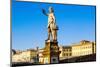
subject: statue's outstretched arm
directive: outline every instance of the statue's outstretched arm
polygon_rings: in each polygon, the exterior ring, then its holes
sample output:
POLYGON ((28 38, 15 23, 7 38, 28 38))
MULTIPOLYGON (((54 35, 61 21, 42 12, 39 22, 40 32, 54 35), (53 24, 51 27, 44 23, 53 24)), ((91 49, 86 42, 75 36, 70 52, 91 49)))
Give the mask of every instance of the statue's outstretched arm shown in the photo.
POLYGON ((48 15, 44 9, 42 9, 42 13, 47 16, 48 16, 48 15))

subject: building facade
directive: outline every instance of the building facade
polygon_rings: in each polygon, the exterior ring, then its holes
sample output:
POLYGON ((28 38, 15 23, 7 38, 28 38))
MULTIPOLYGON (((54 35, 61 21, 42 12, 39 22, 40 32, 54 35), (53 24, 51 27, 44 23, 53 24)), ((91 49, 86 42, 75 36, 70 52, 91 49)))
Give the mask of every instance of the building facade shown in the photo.
POLYGON ((39 55, 39 63, 42 64, 43 64, 44 60, 43 55, 44 49, 39 49, 39 53, 38 51, 39 55))
POLYGON ((74 57, 79 56, 83 56, 93 54, 97 53, 96 52, 96 44, 93 42, 88 41, 85 40, 81 41, 81 42, 76 44, 72 46, 72 56, 74 57))
POLYGON ((95 54, 96 52, 96 43, 95 42, 85 41, 87 40, 83 40, 78 43, 74 44, 71 46, 61 46, 59 50, 60 52, 61 50, 60 56, 60 60, 67 59, 74 57, 76 57, 88 55, 95 54))
POLYGON ((61 51, 60 55, 60 59, 62 59, 71 58, 72 56, 72 47, 70 46, 62 46, 60 47, 59 48, 60 53, 61 51))
POLYGON ((13 55, 12 58, 12 62, 37 62, 37 51, 33 49, 29 49, 25 51, 22 51, 13 55))

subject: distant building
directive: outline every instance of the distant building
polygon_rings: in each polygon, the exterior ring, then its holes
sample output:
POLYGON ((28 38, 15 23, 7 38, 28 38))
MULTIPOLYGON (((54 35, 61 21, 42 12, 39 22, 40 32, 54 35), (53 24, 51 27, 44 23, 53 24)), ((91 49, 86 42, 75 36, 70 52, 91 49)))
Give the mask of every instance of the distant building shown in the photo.
POLYGON ((96 44, 97 43, 93 42, 92 43, 93 47, 92 45, 93 49, 93 52, 95 55, 96 51, 96 44))
POLYGON ((72 47, 70 46, 61 46, 60 48, 59 46, 59 51, 61 51, 60 55, 60 59, 71 58, 72 56, 72 47))
POLYGON ((12 62, 37 62, 37 50, 31 49, 29 49, 25 51, 18 52, 12 56, 12 62))
POLYGON ((96 53, 96 46, 95 48, 96 44, 93 42, 91 42, 89 41, 84 40, 79 43, 73 45, 72 48, 72 55, 73 57, 80 56, 88 55, 96 53))
POLYGON ((61 51, 60 56, 60 60, 64 59, 68 59, 69 58, 82 56, 94 54, 96 53, 96 43, 95 42, 91 42, 86 40, 82 40, 81 42, 74 44, 71 46, 61 46, 59 50, 61 51))
POLYGON ((43 64, 44 60, 43 55, 44 49, 39 49, 39 53, 38 51, 39 55, 39 63, 42 64, 43 64))

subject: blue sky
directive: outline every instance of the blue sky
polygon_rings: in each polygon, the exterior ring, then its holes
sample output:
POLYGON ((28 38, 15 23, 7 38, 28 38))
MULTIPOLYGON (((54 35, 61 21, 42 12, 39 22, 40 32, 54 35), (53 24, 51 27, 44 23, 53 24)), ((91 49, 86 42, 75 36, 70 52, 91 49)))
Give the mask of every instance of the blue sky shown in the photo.
POLYGON ((38 46, 39 48, 43 48, 45 45, 45 41, 47 38, 47 25, 48 17, 42 14, 41 8, 43 8, 48 12, 49 5, 50 7, 51 5, 54 9, 54 11, 56 19, 57 22, 56 22, 59 27, 58 34, 58 41, 59 45, 71 45, 72 43, 76 43, 82 40, 96 41, 95 40, 95 6, 86 6, 76 5, 72 5, 66 4, 68 5, 60 4, 51 4, 32 2, 17 2, 14 0, 12 2, 12 47, 13 49, 24 50, 30 48, 36 48, 38 46))

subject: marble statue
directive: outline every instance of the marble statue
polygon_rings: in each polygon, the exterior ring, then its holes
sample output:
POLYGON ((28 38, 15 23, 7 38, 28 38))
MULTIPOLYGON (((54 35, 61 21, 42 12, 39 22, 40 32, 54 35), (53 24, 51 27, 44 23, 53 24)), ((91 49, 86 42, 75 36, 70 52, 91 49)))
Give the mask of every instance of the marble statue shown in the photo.
POLYGON ((45 13, 47 12, 43 9, 42 10, 43 14, 47 16, 48 18, 48 26, 47 24, 48 31, 48 35, 47 42, 48 40, 57 41, 57 32, 58 28, 56 24, 56 19, 54 13, 53 7, 49 7, 49 13, 45 13))

